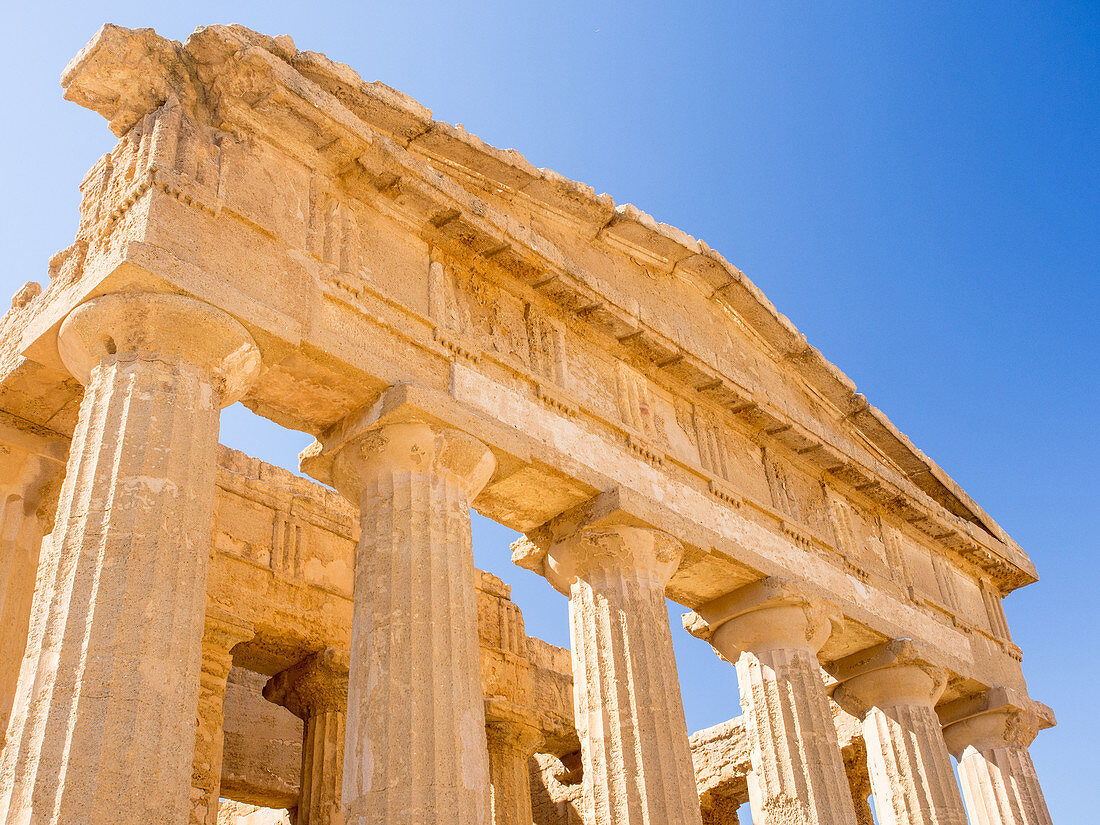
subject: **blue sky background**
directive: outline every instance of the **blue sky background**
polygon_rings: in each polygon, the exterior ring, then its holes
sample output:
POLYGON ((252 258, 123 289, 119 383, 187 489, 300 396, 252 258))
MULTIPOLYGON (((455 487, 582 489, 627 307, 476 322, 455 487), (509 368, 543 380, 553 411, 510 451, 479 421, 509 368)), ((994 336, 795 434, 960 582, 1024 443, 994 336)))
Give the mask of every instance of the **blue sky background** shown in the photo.
MULTIPOLYGON (((1100 3, 518 3, 217 3, 7 3, 0 66, 5 82, 0 235, 6 261, 0 286, 12 295, 25 280, 45 280, 48 256, 72 242, 80 177, 114 141, 100 117, 61 100, 60 70, 103 22, 149 27, 177 40, 204 23, 238 22, 270 34, 290 33, 300 48, 320 51, 404 92, 496 146, 518 148, 530 160, 595 186, 705 240, 746 271, 784 313, 926 452, 932 456, 1024 546, 1038 566, 1043 581, 1008 598, 1006 606, 1034 697, 1054 706, 1061 725, 1040 735, 1032 750, 1055 822, 1091 822, 1100 798, 1097 774, 1097 540, 1100 349, 1100 3)), ((541 580, 507 564, 508 531, 481 519, 474 525, 478 562, 513 584, 530 633, 567 645, 566 603, 541 580)), ((739 713, 734 672, 678 627, 674 624, 689 729, 703 728, 739 713)), ((237 407, 223 418, 223 441, 290 468, 306 438, 262 423, 237 407)))

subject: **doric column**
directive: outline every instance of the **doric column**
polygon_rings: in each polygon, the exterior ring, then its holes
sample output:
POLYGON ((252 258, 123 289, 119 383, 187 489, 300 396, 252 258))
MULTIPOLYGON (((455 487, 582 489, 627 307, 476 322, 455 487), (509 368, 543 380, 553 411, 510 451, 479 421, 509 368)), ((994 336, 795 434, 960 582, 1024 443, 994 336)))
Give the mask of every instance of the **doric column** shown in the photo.
POLYGON ((38 562, 43 535, 43 521, 22 496, 14 492, 6 496, 0 495, 0 747, 3 746, 8 721, 14 704, 20 668, 26 644, 38 562))
MULTIPOLYGON (((625 510, 616 490, 558 519, 553 527, 543 528, 549 538, 541 569, 558 590, 569 595, 576 726, 582 743, 585 820, 599 825, 700 824, 700 809, 675 662, 664 587, 677 568, 683 549, 679 541, 625 510)), ((530 538, 517 544, 512 558, 524 566, 535 566, 529 549, 543 540, 530 538)))
POLYGON ((127 293, 99 297, 75 309, 61 327, 58 344, 64 363, 85 386, 51 541, 45 544, 24 666, 0 771, 0 821, 41 825, 65 823, 128 825, 187 823, 195 731, 220 408, 240 398, 260 369, 258 350, 243 326, 210 305, 180 296, 127 293))
POLYGON ((685 627, 694 634, 708 640, 727 661, 735 663, 750 746, 750 759, 756 787, 750 798, 754 822, 763 825, 856 825, 852 800, 817 654, 830 635, 836 615, 794 583, 773 577, 756 582, 711 602, 684 616, 685 627))
POLYGON ((190 825, 215 825, 217 821, 224 738, 224 701, 228 677, 233 663, 232 649, 240 643, 252 639, 255 633, 251 624, 242 621, 217 606, 208 604, 202 641, 202 655, 197 722, 192 770, 191 810, 190 825))
POLYGON ((946 674, 930 662, 910 640, 896 640, 832 663, 830 670, 841 684, 834 692, 834 700, 845 710, 861 719, 868 756, 868 765, 878 821, 882 825, 967 825, 962 802, 934 706, 946 686, 946 674))
POLYGON ((480 572, 478 596, 481 681, 485 699, 486 736, 488 752, 493 825, 532 825, 532 806, 529 760, 542 740, 532 675, 532 666, 528 658, 526 635, 521 610, 510 599, 510 588, 490 573, 480 572))
POLYGON ((0 747, 2 747, 17 688, 21 663, 25 652, 43 535, 51 528, 57 501, 58 478, 64 469, 68 446, 65 439, 31 423, 0 412, 0 747))
POLYGON ((486 734, 488 751, 493 825, 529 825, 533 822, 529 761, 542 737, 533 720, 514 713, 512 707, 495 708, 491 700, 487 700, 486 734))
POLYGON ((282 705, 304 721, 304 731, 300 788, 296 825, 342 825, 344 821, 341 804, 349 666, 348 654, 330 648, 310 656, 270 679, 263 691, 264 697, 274 703, 282 705))
POLYGON ((471 543, 470 504, 494 472, 495 460, 488 447, 468 434, 427 421, 428 414, 393 400, 404 394, 396 388, 364 416, 345 423, 302 458, 302 468, 320 478, 330 477, 338 490, 361 507, 361 536, 356 557, 343 802, 348 825, 413 821, 422 825, 488 825, 491 819, 488 762, 479 660, 475 576, 471 543))
POLYGON ((1054 725, 1053 713, 1045 706, 1007 688, 997 688, 973 699, 958 700, 940 710, 940 720, 946 724, 943 732, 948 749, 957 758, 963 794, 972 825, 1051 825, 1051 820, 1028 748, 1039 730, 1054 725))

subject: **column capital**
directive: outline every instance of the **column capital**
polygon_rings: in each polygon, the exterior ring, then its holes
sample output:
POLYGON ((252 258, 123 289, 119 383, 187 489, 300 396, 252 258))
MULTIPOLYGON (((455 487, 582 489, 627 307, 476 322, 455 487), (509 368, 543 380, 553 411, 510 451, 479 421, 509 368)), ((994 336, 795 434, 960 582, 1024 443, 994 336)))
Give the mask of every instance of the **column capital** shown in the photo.
POLYGON ((666 519, 647 512, 637 497, 629 490, 620 487, 601 494, 562 514, 512 544, 512 559, 517 565, 541 574, 560 592, 568 596, 572 582, 613 569, 634 571, 637 578, 649 580, 663 589, 678 567, 685 549, 683 541, 665 530, 666 519))
POLYGON ((327 711, 345 712, 347 704, 349 671, 349 655, 347 651, 328 648, 307 657, 295 665, 277 674, 268 681, 263 690, 263 697, 271 702, 285 707, 300 718, 305 719, 327 711))
POLYGON ((945 669, 933 663, 924 646, 910 639, 895 639, 830 663, 826 668, 838 681, 832 697, 843 709, 860 718, 864 718, 871 708, 901 705, 925 705, 933 709, 947 685, 947 673, 945 669))
POLYGON ((1027 749, 1040 730, 1055 726, 1056 722, 1053 711, 1047 706, 1031 699, 1021 692, 1005 687, 996 687, 977 695, 957 700, 937 709, 948 748, 957 760, 971 747, 981 751, 996 748, 1008 748, 1027 749))
POLYGON ((736 662, 742 651, 759 652, 783 648, 806 650, 816 656, 831 634, 841 626, 841 612, 806 586, 793 580, 773 576, 752 583, 711 601, 682 616, 684 628, 693 635, 711 643, 722 656, 732 663, 736 662))
POLYGON ((193 364, 209 371, 220 397, 218 403, 223 408, 242 398, 258 376, 261 363, 259 350, 253 338, 241 324, 225 312, 200 300, 170 293, 121 292, 100 296, 80 305, 67 316, 58 333, 58 349, 65 367, 83 384, 87 385, 93 368, 106 356, 122 360, 149 360, 193 364))
POLYGON ((374 403, 351 414, 333 426, 300 455, 300 470, 321 482, 334 486, 349 500, 359 504, 365 481, 376 470, 400 468, 411 472, 435 472, 453 475, 463 480, 471 502, 490 480, 498 466, 498 456, 508 464, 525 459, 506 450, 492 448, 472 433, 481 429, 472 414, 459 408, 450 397, 413 385, 401 384, 384 391, 374 403))
POLYGON ((205 616, 204 625, 203 645, 204 649, 216 649, 227 654, 238 644, 252 639, 255 635, 255 629, 253 624, 242 619, 224 609, 208 603, 205 616))

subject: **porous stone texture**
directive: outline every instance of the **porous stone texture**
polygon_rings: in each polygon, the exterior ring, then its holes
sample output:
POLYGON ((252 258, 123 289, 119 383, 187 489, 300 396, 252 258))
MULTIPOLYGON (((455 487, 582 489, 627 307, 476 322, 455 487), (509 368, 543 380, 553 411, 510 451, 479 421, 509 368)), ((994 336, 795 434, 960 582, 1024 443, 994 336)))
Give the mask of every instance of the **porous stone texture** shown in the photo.
POLYGON ((690 742, 703 823, 707 825, 737 825, 739 808, 749 799, 747 781, 750 770, 750 744, 746 735, 744 720, 740 717, 692 734, 690 742))
POLYGON ((529 769, 529 760, 541 738, 539 731, 525 721, 499 721, 488 721, 486 729, 491 789, 492 819, 494 825, 530 825, 533 816, 529 769))
POLYGON ((48 520, 40 510, 41 488, 43 484, 41 464, 49 462, 22 451, 8 448, 2 456, 0 470, 7 482, 0 487, 0 747, 2 747, 18 684, 19 666, 25 649, 43 534, 48 520))
POLYGON ((881 825, 966 825, 967 821, 934 705, 945 688, 945 674, 921 657, 919 649, 907 640, 898 640, 837 664, 834 670, 843 683, 834 691, 834 699, 844 708, 861 719, 868 755, 868 766, 878 820, 881 825))
POLYGON ((231 800, 224 800, 218 814, 217 825, 294 825, 286 810, 271 809, 231 800))
POLYGON ((574 679, 575 716, 583 758, 584 817, 587 821, 620 825, 645 822, 700 823, 700 812, 663 590, 683 553, 679 541, 618 511, 593 517, 584 514, 576 525, 567 517, 553 530, 543 569, 557 589, 568 594, 574 679))
POLYGON ((191 825, 212 825, 216 822, 220 793, 224 740, 224 702, 227 682, 233 663, 232 648, 254 637, 254 627, 237 619, 231 614, 213 605, 208 605, 202 642, 202 654, 196 735, 192 768, 191 825))
POLYGON ((957 759, 960 782, 971 825, 1051 825, 1051 819, 1028 748, 1041 726, 1050 725, 1032 707, 1020 707, 1027 702, 1014 698, 1014 702, 1000 701, 987 702, 973 714, 948 724, 944 729, 945 740, 950 751, 957 759))
POLYGON ((752 778, 749 785, 754 822, 764 825, 854 825, 853 806, 817 654, 830 635, 832 623, 828 612, 786 580, 767 579, 701 607, 698 612, 685 616, 685 626, 696 635, 706 638, 726 660, 735 664, 751 749, 752 778))
POLYGON ((263 698, 262 691, 271 677, 236 665, 230 672, 225 694, 223 735, 224 747, 221 786, 222 797, 269 809, 295 809, 298 802, 303 757, 304 723, 285 708, 263 698))
POLYGON ((338 489, 361 507, 361 537, 357 553, 347 725, 346 764, 343 798, 348 825, 408 820, 425 823, 487 825, 491 822, 489 773, 477 632, 477 608, 470 526, 470 502, 488 480, 496 464, 491 451, 471 436, 418 421, 402 421, 370 429, 340 445, 332 473, 338 489))
POLYGON ((282 705, 304 721, 304 733, 296 825, 343 825, 344 820, 341 806, 349 664, 346 654, 330 648, 309 657, 293 667, 276 675, 265 686, 263 695, 269 701, 282 705))
POLYGON ((548 754, 538 753, 529 762, 530 782, 532 793, 532 820, 535 825, 587 825, 583 816, 583 787, 580 781, 580 753, 571 754, 563 760, 548 754))
POLYGON ((972 818, 1046 822, 1026 747, 986 736, 999 690, 1021 711, 1035 712, 1001 600, 1038 577, 1025 551, 933 461, 919 450, 728 261, 700 240, 441 121, 410 98, 293 42, 235 26, 205 26, 180 43, 148 30, 105 25, 62 73, 65 98, 101 114, 119 141, 83 177, 74 243, 49 259, 47 286, 27 283, 0 322, 0 711, 8 723, 0 764, 0 820, 18 825, 210 824, 220 795, 255 806, 348 822, 596 824, 728 822, 751 788, 761 821, 866 823, 869 782, 883 823, 961 823, 961 807, 939 726, 960 742, 972 818), (665 601, 686 606, 739 669, 747 717, 699 735, 689 751, 665 601), (472 569, 469 508, 525 535, 514 557, 570 597, 572 652, 529 638, 502 582, 472 569), (335 802, 341 736, 337 711, 296 716, 260 696, 264 684, 328 648, 350 659, 340 811, 335 802), (316 437, 300 468, 332 490, 225 449, 215 470, 218 409, 238 398, 257 415, 316 437), (786 579, 789 596, 731 614, 734 602, 786 579), (860 721, 823 709, 822 688, 860 721), (209 633, 212 618, 240 631, 209 633))
POLYGON ((254 342, 240 324, 207 304, 176 296, 131 293, 98 298, 75 309, 62 326, 58 341, 68 369, 87 386, 72 444, 53 537, 42 570, 16 703, 0 768, 0 817, 11 823, 187 823, 199 676, 220 407, 233 402, 255 377, 260 363, 254 342))

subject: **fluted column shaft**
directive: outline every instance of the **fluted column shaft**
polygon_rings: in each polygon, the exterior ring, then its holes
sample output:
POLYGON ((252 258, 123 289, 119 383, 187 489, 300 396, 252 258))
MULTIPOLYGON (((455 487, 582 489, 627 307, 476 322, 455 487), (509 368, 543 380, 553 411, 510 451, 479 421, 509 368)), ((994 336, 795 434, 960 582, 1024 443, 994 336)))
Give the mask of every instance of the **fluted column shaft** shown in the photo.
POLYGON ((817 655, 831 632, 831 619, 821 607, 793 591, 783 580, 765 580, 704 607, 684 620, 689 631, 708 639, 724 658, 735 663, 750 748, 750 761, 754 775, 753 792, 750 796, 754 822, 763 825, 855 825, 855 812, 817 655))
POLYGON ((575 719, 582 746, 585 820, 600 825, 639 825, 653 823, 700 825, 700 811, 665 600, 665 586, 679 562, 683 547, 672 537, 651 528, 620 525, 598 525, 583 528, 552 546, 547 560, 562 588, 568 582, 574 686, 575 719))
POLYGON ((944 687, 943 675, 926 665, 899 663, 863 674, 845 681, 833 696, 846 710, 860 718, 868 753, 868 767, 879 825, 967 825, 962 802, 934 706, 944 687))
POLYGON ((525 722, 516 720, 489 720, 486 727, 492 807, 493 825, 529 825, 533 822, 529 761, 540 738, 538 729, 525 722))
POLYGON ((20 667, 26 644, 37 569, 43 535, 43 522, 21 494, 13 492, 0 498, 0 747, 4 743, 7 726, 15 699, 20 667))
POLYGON ((248 333, 228 316, 201 302, 175 296, 115 294, 93 300, 73 311, 60 329, 59 348, 66 365, 86 387, 72 442, 52 540, 46 545, 13 716, 0 768, 0 821, 40 825, 147 824, 183 825, 187 823, 212 515, 219 409, 239 396, 258 372, 258 353, 248 333))
POLYGON ((411 421, 385 424, 354 439, 335 458, 333 473, 337 488, 361 506, 361 537, 356 558, 344 787, 345 815, 349 824, 414 822, 426 825, 488 825, 491 819, 488 762, 479 657, 475 579, 471 542, 470 502, 489 479, 496 461, 485 445, 460 432, 411 421))
POLYGON ((304 721, 302 761, 296 825, 341 825, 344 821, 341 805, 349 666, 347 653, 327 649, 310 656, 293 667, 273 677, 264 688, 263 695, 270 701, 284 706, 304 721))
POLYGON ((254 636, 253 628, 214 606, 208 605, 202 642, 202 656, 196 733, 192 769, 191 812, 190 825, 216 825, 218 811, 224 739, 224 701, 228 677, 233 663, 232 648, 254 636))
POLYGON ((1000 708, 950 725, 943 730, 948 747, 958 760, 960 781, 971 825, 1053 825, 1028 748, 1038 731, 1038 724, 1033 715, 1024 710, 1000 708))

